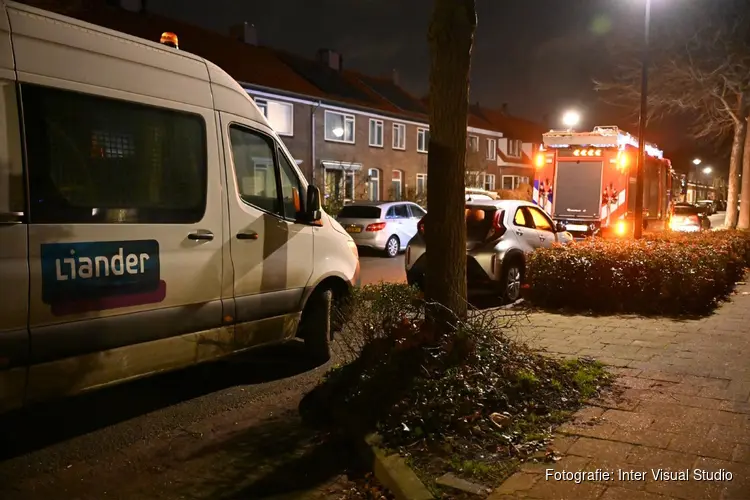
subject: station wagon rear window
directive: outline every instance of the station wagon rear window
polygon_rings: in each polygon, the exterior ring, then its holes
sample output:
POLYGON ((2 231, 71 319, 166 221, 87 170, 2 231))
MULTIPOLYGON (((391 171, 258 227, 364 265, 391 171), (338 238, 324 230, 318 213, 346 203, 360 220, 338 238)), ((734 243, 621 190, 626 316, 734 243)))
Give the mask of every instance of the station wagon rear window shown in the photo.
POLYGON ((342 218, 373 219, 377 219, 381 217, 382 211, 380 207, 372 206, 344 206, 337 217, 342 218))
POLYGON ((24 84, 21 88, 30 190, 30 223, 194 223, 200 221, 205 213, 207 190, 207 163, 205 126, 203 118, 199 115, 47 87, 24 84))

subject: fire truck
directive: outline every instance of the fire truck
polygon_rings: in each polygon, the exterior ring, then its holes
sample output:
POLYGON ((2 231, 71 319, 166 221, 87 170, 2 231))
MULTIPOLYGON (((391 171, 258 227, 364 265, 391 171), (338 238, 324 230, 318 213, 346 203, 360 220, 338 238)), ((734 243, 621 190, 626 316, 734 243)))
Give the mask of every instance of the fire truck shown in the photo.
MULTIPOLYGON (((535 176, 533 184, 533 201, 551 215, 556 223, 562 223, 575 238, 612 235, 621 236, 632 233, 632 224, 635 205, 636 170, 638 155, 638 139, 614 126, 597 126, 591 132, 553 131, 543 134, 543 144, 535 159, 535 176)), ((646 157, 644 176, 644 226, 653 221, 664 221, 668 218, 675 175, 670 162, 656 146, 647 143, 645 147, 646 157)))

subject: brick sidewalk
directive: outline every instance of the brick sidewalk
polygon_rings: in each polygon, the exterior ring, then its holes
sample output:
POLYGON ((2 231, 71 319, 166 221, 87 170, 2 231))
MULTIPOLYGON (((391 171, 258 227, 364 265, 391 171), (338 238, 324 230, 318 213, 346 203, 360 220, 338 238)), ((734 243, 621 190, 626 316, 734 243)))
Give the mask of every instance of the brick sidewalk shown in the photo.
POLYGON ((621 377, 618 383, 624 387, 622 399, 598 402, 578 412, 574 421, 561 427, 554 445, 564 456, 555 464, 528 465, 501 485, 491 496, 492 500, 523 498, 574 500, 727 499, 748 500, 750 494, 750 286, 742 285, 730 303, 724 305, 712 316, 701 320, 680 321, 631 317, 590 317, 534 313, 520 330, 520 336, 531 344, 561 355, 590 356, 610 365, 621 377), (645 480, 606 480, 581 482, 546 480, 547 468, 572 472, 603 470, 617 474, 618 470, 647 472, 645 480), (651 471, 658 469, 690 470, 691 481, 654 481, 651 471), (692 476, 694 469, 731 471, 732 481, 696 481, 692 476))

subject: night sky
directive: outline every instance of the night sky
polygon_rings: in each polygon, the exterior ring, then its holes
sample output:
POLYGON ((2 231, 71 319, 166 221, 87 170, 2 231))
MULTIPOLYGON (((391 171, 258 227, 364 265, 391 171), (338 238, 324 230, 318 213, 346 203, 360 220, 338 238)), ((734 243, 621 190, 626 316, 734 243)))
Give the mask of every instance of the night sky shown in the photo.
MULTIPOLYGON (((584 120, 583 127, 616 124, 636 131, 630 122, 635 114, 630 110, 612 109, 600 103, 593 89, 592 78, 607 76, 616 62, 606 47, 613 42, 636 44, 642 37, 645 0, 477 0, 478 22, 472 65, 472 101, 492 108, 507 103, 511 114, 541 122, 545 114, 550 116, 550 126, 558 126, 557 119, 565 109, 573 107, 581 111, 584 120)), ((342 53, 346 67, 375 75, 386 76, 397 70, 402 86, 418 96, 426 95, 429 63, 427 33, 432 0, 148 0, 148 10, 227 34, 231 25, 246 21, 256 26, 259 43, 313 58, 318 48, 331 48, 342 53)), ((705 17, 705 10, 733 0, 652 0, 653 38, 657 44, 663 36, 674 37, 676 24, 688 31, 705 17)), ((648 139, 679 155, 712 154, 707 148, 691 145, 680 126, 685 120, 652 125, 648 139)))

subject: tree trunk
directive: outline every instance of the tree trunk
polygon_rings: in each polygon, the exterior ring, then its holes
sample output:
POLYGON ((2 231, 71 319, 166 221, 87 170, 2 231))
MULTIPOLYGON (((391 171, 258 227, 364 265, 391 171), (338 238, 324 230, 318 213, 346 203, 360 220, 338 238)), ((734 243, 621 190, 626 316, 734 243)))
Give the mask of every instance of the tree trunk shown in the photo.
POLYGON ((741 120, 735 127, 731 154, 728 184, 727 207, 724 226, 728 228, 736 228, 738 220, 738 212, 737 208, 740 177, 740 169, 743 158, 743 144, 745 140, 747 125, 745 121, 741 120))
POLYGON ((750 120, 750 115, 744 120, 744 127, 745 131, 744 138, 744 144, 742 158, 742 172, 740 198, 740 208, 737 229, 750 229, 750 127, 748 127, 748 120, 750 120))
POLYGON ((425 236, 427 253, 426 280, 426 300, 440 305, 430 311, 430 318, 441 333, 448 331, 453 315, 463 319, 467 314, 465 193, 465 164, 467 141, 467 120, 471 55, 477 20, 474 0, 435 0, 429 32, 430 53, 431 57, 429 110, 430 136, 429 145, 427 190, 428 220, 425 225, 425 236))

